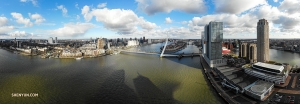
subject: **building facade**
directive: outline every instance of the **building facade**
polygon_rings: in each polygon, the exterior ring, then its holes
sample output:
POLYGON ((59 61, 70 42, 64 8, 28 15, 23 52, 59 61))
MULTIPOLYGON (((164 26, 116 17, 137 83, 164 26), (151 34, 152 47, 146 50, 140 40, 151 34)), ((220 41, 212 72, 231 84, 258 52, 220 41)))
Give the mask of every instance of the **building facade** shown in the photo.
POLYGON ((204 41, 206 42, 205 47, 205 53, 204 58, 206 61, 210 66, 210 67, 214 67, 222 65, 226 65, 226 60, 223 60, 222 57, 222 50, 223 32, 223 22, 210 22, 209 24, 204 27, 204 34, 205 39, 204 41))
POLYGON ((105 41, 101 38, 100 37, 97 41, 97 48, 100 49, 104 49, 105 43, 105 41))
POLYGON ((55 37, 55 43, 58 43, 57 37, 55 37))
POLYGON ((247 55, 247 59, 249 59, 251 63, 257 62, 257 47, 255 43, 249 43, 247 46, 247 51, 248 49, 247 53, 248 51, 247 55))
POLYGON ((51 36, 48 40, 49 45, 50 44, 53 44, 53 38, 51 36))
POLYGON ((269 25, 267 21, 268 20, 262 19, 261 18, 257 24, 257 61, 260 62, 265 62, 269 61, 269 25))

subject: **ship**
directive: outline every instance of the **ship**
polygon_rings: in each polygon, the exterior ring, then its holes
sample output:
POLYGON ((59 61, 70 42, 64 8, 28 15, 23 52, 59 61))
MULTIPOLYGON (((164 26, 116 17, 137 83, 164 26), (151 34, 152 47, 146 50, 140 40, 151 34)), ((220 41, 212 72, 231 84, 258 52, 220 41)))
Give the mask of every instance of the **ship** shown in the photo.
POLYGON ((225 47, 222 47, 222 54, 226 54, 230 53, 230 50, 225 47))

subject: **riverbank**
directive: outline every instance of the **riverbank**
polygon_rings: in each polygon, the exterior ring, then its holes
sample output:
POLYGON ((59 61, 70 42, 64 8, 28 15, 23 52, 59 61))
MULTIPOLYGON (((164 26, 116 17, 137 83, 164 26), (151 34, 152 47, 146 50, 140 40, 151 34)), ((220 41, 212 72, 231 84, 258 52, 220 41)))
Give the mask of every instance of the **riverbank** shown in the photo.
POLYGON ((216 81, 214 77, 209 74, 211 71, 210 67, 206 64, 203 58, 203 56, 200 56, 200 62, 203 68, 205 75, 210 83, 212 85, 210 86, 214 86, 212 88, 216 89, 215 90, 222 99, 228 103, 233 104, 237 104, 239 103, 234 100, 232 99, 231 98, 222 88, 221 89, 219 85, 216 84, 221 81, 216 81))

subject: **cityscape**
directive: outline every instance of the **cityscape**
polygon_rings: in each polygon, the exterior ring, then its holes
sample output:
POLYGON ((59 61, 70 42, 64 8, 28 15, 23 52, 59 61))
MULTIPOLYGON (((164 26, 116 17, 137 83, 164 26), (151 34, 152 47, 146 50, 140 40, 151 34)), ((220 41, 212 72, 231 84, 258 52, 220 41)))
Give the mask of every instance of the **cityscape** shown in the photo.
POLYGON ((300 1, 286 0, 256 0, 252 1, 240 0, 229 0, 228 3, 220 0, 189 0, 185 1, 175 0, 146 0, 116 1, 64 1, 17 0, 0 3, 0 9, 7 8, 0 16, 0 89, 0 103, 72 103, 115 104, 227 104, 300 104, 300 43, 300 14, 299 9, 300 1))

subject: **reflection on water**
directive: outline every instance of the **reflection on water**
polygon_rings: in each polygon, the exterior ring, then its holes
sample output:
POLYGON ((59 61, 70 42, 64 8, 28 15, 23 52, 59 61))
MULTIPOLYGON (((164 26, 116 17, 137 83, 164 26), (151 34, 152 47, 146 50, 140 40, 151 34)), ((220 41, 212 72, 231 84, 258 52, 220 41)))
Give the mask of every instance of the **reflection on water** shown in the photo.
MULTIPOLYGON (((86 59, 78 61, 74 59, 42 59, 38 57, 31 57, 14 54, 1 49, 0 50, 0 90, 0 104, 5 103, 96 103, 100 102, 115 103, 124 103, 128 102, 132 104, 137 103, 148 103, 152 101, 166 103, 183 103, 187 104, 194 103, 212 103, 214 104, 219 103, 213 95, 211 90, 208 86, 201 71, 200 61, 200 57, 188 58, 183 58, 179 60, 176 58, 159 58, 158 56, 150 55, 127 54, 123 54, 86 59), (37 93, 40 95, 35 98, 19 98, 11 97, 11 93, 37 93)), ((156 44, 137 48, 144 49, 159 49, 160 44, 156 44)), ((187 49, 197 51, 194 46, 188 46, 187 49)))

